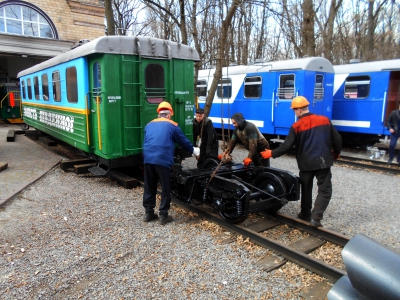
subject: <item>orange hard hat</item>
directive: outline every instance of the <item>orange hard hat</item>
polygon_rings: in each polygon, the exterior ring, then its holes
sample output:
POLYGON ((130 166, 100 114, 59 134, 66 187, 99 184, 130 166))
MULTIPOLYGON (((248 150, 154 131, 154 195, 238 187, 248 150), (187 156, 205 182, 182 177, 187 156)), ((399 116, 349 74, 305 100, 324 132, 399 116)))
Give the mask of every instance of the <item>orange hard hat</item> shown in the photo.
POLYGON ((172 107, 169 102, 164 101, 160 103, 157 109, 157 113, 160 113, 160 111, 167 110, 169 110, 171 113, 171 117, 174 113, 172 107))
POLYGON ((293 109, 305 107, 309 105, 310 104, 306 98, 302 96, 297 96, 292 100, 291 107, 289 108, 293 109))

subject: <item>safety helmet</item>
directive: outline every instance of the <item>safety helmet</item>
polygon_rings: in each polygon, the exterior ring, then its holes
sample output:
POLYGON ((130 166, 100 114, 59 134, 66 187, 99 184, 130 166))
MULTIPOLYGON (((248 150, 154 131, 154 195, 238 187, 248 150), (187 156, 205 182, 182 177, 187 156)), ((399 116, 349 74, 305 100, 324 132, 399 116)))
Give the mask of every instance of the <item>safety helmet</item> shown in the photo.
POLYGON ((297 96, 292 100, 291 107, 289 108, 293 109, 305 107, 309 105, 310 104, 306 98, 302 96, 297 96))
POLYGON ((174 114, 173 111, 172 107, 168 102, 164 101, 160 103, 157 109, 157 113, 160 113, 160 111, 167 110, 169 110, 171 113, 171 117, 174 114))

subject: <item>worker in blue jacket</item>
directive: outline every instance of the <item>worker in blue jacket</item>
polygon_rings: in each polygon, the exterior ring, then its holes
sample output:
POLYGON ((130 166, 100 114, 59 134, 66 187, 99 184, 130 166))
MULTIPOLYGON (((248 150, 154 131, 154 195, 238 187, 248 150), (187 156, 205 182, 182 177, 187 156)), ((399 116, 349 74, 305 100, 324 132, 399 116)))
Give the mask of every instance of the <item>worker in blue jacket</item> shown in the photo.
POLYGON ((297 96, 292 101, 291 108, 299 120, 292 125, 288 135, 280 146, 272 151, 267 149, 260 154, 266 159, 271 157, 276 158, 290 151, 295 145, 296 158, 299 170, 299 175, 301 186, 301 211, 298 215, 299 218, 310 222, 312 226, 317 227, 322 226, 321 222, 324 213, 331 199, 332 194, 331 169, 334 160, 339 158, 342 146, 342 139, 340 135, 327 117, 309 113, 309 102, 304 96, 297 96), (312 211, 312 195, 314 178, 317 178, 318 192, 312 211))
POLYGON ((200 155, 200 149, 193 146, 189 140, 185 136, 177 123, 170 120, 173 113, 172 106, 166 101, 160 103, 157 109, 158 118, 148 123, 145 128, 144 135, 143 155, 144 159, 144 184, 143 205, 145 209, 144 221, 147 222, 157 219, 158 215, 153 212, 156 205, 157 184, 159 179, 160 181, 162 190, 161 201, 159 208, 160 224, 163 225, 172 221, 172 217, 168 215, 171 201, 170 190, 171 192, 170 181, 171 170, 174 163, 174 157, 175 143, 196 156, 200 155))

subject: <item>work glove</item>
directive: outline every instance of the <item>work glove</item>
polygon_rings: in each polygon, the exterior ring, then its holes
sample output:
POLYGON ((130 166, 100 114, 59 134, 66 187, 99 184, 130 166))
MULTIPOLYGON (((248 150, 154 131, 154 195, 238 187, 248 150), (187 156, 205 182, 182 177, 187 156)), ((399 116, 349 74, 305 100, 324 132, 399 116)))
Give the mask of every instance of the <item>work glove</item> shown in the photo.
POLYGON ((244 166, 248 166, 252 161, 252 159, 250 158, 246 158, 243 160, 244 166))
POLYGON ((340 154, 336 154, 332 149, 332 154, 333 160, 338 160, 340 158, 340 154))
POLYGON ((261 154, 261 155, 264 159, 268 159, 272 157, 272 150, 267 149, 259 153, 261 154))
POLYGON ((197 157, 198 156, 200 155, 200 148, 196 147, 193 147, 194 151, 193 149, 193 155, 197 157))

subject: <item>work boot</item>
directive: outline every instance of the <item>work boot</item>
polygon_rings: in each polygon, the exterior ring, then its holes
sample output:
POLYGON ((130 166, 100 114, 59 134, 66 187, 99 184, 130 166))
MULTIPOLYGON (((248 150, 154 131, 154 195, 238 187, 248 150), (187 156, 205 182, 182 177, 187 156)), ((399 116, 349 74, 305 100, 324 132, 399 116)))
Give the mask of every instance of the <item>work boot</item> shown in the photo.
POLYGON ((160 215, 160 217, 159 221, 160 225, 164 225, 168 223, 173 221, 173 220, 172 216, 166 215, 160 215))
POLYGON ((300 212, 300 214, 299 212, 297 216, 299 216, 297 217, 305 221, 310 222, 310 218, 311 220, 310 216, 306 216, 301 213, 303 212, 300 212))
POLYGON ((158 215, 153 212, 146 212, 144 217, 143 220, 145 222, 149 222, 158 218, 158 215))
POLYGON ((312 218, 310 222, 311 226, 316 227, 323 227, 320 221, 320 220, 313 219, 312 218))

